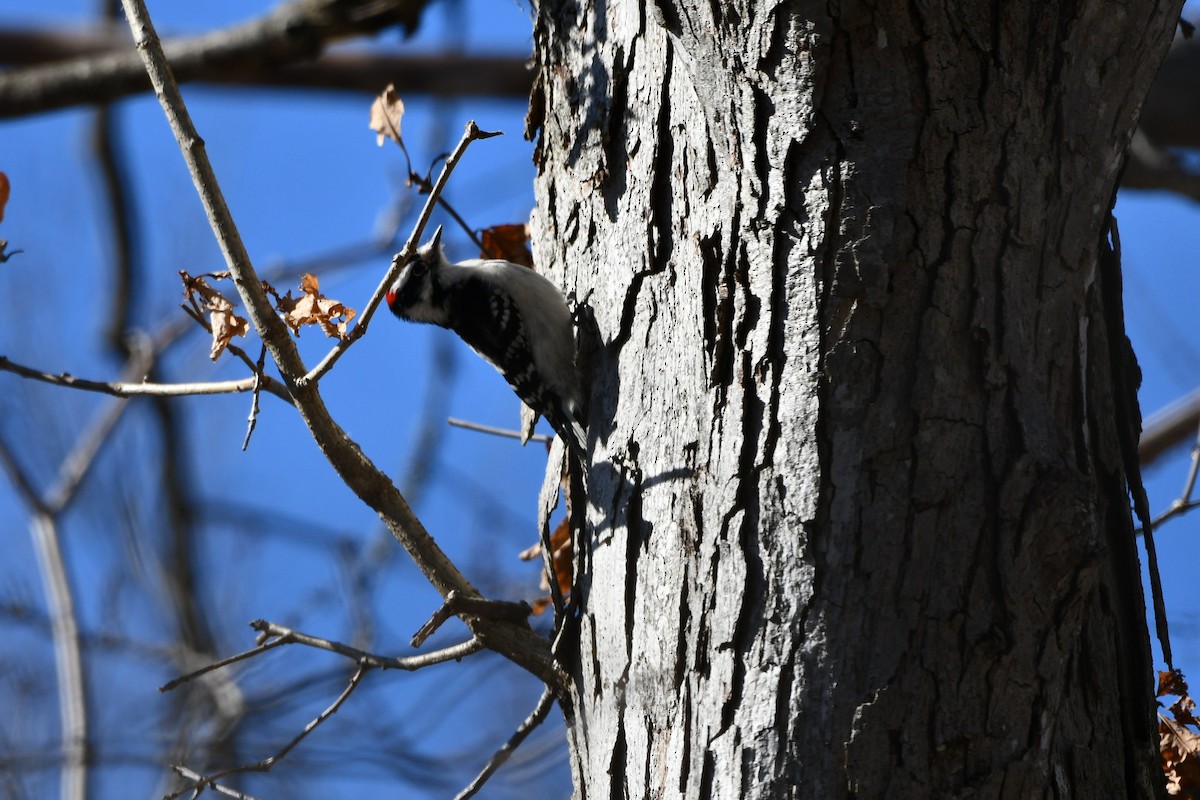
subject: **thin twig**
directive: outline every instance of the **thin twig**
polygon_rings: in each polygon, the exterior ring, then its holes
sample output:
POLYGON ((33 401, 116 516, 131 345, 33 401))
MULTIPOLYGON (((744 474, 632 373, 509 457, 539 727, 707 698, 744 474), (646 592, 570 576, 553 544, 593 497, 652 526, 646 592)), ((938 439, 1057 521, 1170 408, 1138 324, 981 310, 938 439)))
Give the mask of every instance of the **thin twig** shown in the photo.
POLYGON ((187 792, 192 792, 192 798, 197 798, 206 788, 233 798, 237 800, 258 800, 256 797, 222 785, 182 765, 171 765, 171 769, 184 778, 193 782, 193 786, 178 792, 166 795, 163 800, 180 797, 187 792))
POLYGON ((334 702, 317 717, 308 723, 303 730, 277 753, 259 762, 255 767, 263 771, 267 771, 286 756, 292 750, 321 724, 339 710, 341 706, 358 686, 367 672, 372 668, 367 665, 359 665, 347 686, 334 702))
MULTIPOLYGON (((1193 500, 1192 497, 1200 470, 1200 431, 1197 431, 1197 438, 1191 452, 1191 460, 1188 473, 1180 496, 1172 502, 1170 506, 1153 520, 1151 524, 1152 529, 1157 530, 1161 524, 1177 516, 1184 514, 1200 505, 1200 501, 1193 500)), ((1139 535, 1144 533, 1140 526, 1135 532, 1139 535)))
POLYGON ((237 662, 258 656, 272 649, 292 643, 287 639, 279 639, 260 643, 255 647, 212 663, 172 680, 158 688, 161 694, 172 690, 180 685, 191 681, 206 674, 237 662))
POLYGON ((1189 470, 1180 498, 1184 502, 1190 502, 1200 468, 1200 429, 1197 432, 1197 441, 1194 443, 1191 454, 1191 462, 1189 470))
POLYGON ((302 731, 275 754, 254 763, 226 769, 196 779, 196 785, 167 796, 169 798, 176 798, 202 784, 216 788, 216 782, 230 775, 248 772, 267 772, 280 762, 302 741, 333 714, 337 712, 345 701, 360 684, 362 679, 371 667, 364 664, 356 669, 347 686, 333 703, 307 724, 302 731))
POLYGON ((438 197, 438 203, 451 217, 459 226, 476 247, 482 252, 484 248, 481 240, 476 232, 470 227, 466 221, 448 201, 443 197, 438 197))
POLYGON ((497 770, 510 758, 512 754, 537 727, 545 721, 553 705, 554 693, 550 687, 545 687, 535 707, 528 717, 524 720, 507 742, 496 752, 473 781, 455 796, 454 800, 466 800, 476 794, 497 770))
MULTIPOLYGON (((521 439, 522 435, 520 431, 489 426, 455 418, 449 418, 445 421, 451 426, 486 434, 508 438, 521 439)), ((553 437, 542 434, 532 434, 527 441, 532 441, 544 443, 552 441, 553 437)))
MULTIPOLYGON (((1176 517, 1187 513, 1200 506, 1200 501, 1183 501, 1177 498, 1167 509, 1159 514, 1152 522, 1152 528, 1157 529, 1164 523, 1176 517)), ((1143 535, 1143 528, 1139 526, 1135 531, 1135 535, 1143 535)))
POLYGON ((299 387, 303 387, 320 379, 356 340, 366 333, 370 320, 383 300, 388 288, 417 249, 421 236, 434 208, 444 189, 450 175, 470 144, 474 141, 493 137, 501 133, 481 131, 473 120, 467 123, 463 136, 446 161, 438 178, 431 190, 428 198, 407 241, 393 259, 391 266, 374 292, 348 335, 337 343, 323 359, 310 371, 296 382, 299 387))
POLYGON ((482 643, 474 637, 458 644, 415 656, 405 657, 380 656, 339 642, 306 634, 278 624, 263 620, 255 620, 250 626, 261 633, 260 643, 255 647, 213 663, 170 681, 159 688, 159 692, 166 692, 208 673, 234 663, 258 656, 274 648, 292 644, 298 644, 342 655, 361 665, 382 670, 395 669, 413 671, 449 661, 456 661, 479 652, 483 649, 482 643))
MULTIPOLYGON (((438 204, 457 224, 481 252, 484 248, 481 241, 476 233, 454 207, 447 201, 443 195, 439 194, 436 198, 438 204)), ((408 181, 410 185, 416 185, 420 194, 426 195, 431 193, 434 185, 427 175, 423 176, 415 172, 409 161, 408 174, 408 181)), ((404 151, 407 160, 408 156, 407 150, 398 135, 394 139, 404 151)), ((387 123, 390 129, 395 130, 389 117, 387 123)))
POLYGON ((272 352, 286 381, 288 376, 306 372, 299 355, 287 335, 284 323, 278 318, 262 286, 221 191, 204 144, 191 119, 150 18, 144 0, 121 0, 139 54, 178 144, 226 263, 249 316, 272 352))
MULTIPOLYGON (((253 391, 258 378, 254 376, 237 380, 209 382, 160 384, 154 383, 106 382, 78 378, 67 373, 53 374, 15 363, 4 356, 0 356, 0 371, 6 371, 31 379, 51 384, 120 397, 151 396, 163 397, 241 393, 253 391)), ((284 388, 268 376, 262 376, 262 389, 290 403, 291 399, 284 388)))
POLYGON ((341 643, 305 634, 277 624, 260 620, 252 623, 252 627, 267 635, 286 638, 291 642, 340 654, 373 668, 412 671, 449 661, 456 661, 479 652, 483 649, 482 643, 474 637, 455 645, 415 656, 403 657, 389 657, 376 655, 341 643))
MULTIPOLYGON (((419 194, 431 194, 433 187, 433 182, 429 179, 428 174, 422 176, 413 169, 411 156, 396 124, 397 118, 390 114, 383 114, 382 123, 386 127, 386 131, 381 131, 399 147, 405 158, 408 176, 408 184, 417 186, 419 194)), ((476 234, 452 205, 439 193, 436 197, 436 201, 456 222, 479 249, 483 249, 482 244, 476 234)), ((442 153, 430 166, 429 172, 432 172, 433 166, 446 155, 442 153)), ((394 85, 390 84, 385 94, 394 89, 394 85)), ((381 94, 380 101, 385 98, 381 94)))
POLYGON ((260 408, 259 401, 264 375, 265 360, 267 351, 265 345, 261 349, 254 373, 255 382, 252 397, 252 401, 247 430, 242 446, 243 453, 247 450, 251 437, 255 429, 260 408))

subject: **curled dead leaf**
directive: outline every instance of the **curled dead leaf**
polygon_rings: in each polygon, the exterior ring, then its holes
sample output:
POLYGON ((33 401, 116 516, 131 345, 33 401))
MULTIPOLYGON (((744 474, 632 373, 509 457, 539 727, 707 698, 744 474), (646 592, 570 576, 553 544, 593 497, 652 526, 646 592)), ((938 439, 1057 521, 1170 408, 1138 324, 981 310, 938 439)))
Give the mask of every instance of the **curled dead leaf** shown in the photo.
MULTIPOLYGON (((568 519, 564 518, 551 534, 550 543, 553 553, 552 562, 558 587, 564 598, 569 597, 572 589, 573 563, 573 546, 568 519)), ((547 595, 536 600, 532 605, 533 615, 539 615, 551 604, 551 596, 547 595)), ((530 560, 541 556, 541 544, 530 547, 518 555, 521 560, 530 560)), ((547 591, 551 588, 547 576, 543 570, 540 588, 547 591)))
POLYGON ((1196 703, 1190 698, 1188 686, 1180 669, 1159 673, 1157 696, 1172 695, 1178 696, 1178 700, 1169 706, 1170 717, 1160 711, 1158 716, 1159 724, 1161 764, 1166 780, 1168 794, 1175 797, 1186 798, 1200 798, 1200 724, 1192 713, 1196 703))
POLYGON ((386 138, 390 138, 402 145, 401 134, 401 121, 404 111, 404 104, 395 91, 394 84, 388 84, 384 92, 377 96, 371 105, 369 127, 377 133, 377 145, 382 146, 386 138))
POLYGON ((297 298, 292 298, 290 290, 286 296, 277 298, 276 307, 291 330, 298 338, 302 325, 318 325, 328 337, 345 339, 348 324, 358 314, 354 309, 346 307, 340 302, 322 295, 319 290, 319 280, 315 275, 305 274, 301 280, 300 288, 303 294, 297 298))
POLYGON ((481 258, 490 259, 502 259, 528 267, 533 268, 532 256, 525 244, 530 238, 527 223, 498 225, 481 230, 481 241, 482 247, 481 258))
MULTIPOLYGON (((194 277, 185 271, 180 271, 180 276, 184 285, 185 295, 194 308, 199 312, 208 312, 209 324, 213 338, 210 350, 210 359, 215 361, 227 347, 234 336, 245 336, 249 331, 248 321, 233 312, 234 304, 208 283, 205 276, 194 277)), ((229 272, 211 273, 207 276, 217 280, 228 278, 229 272)))

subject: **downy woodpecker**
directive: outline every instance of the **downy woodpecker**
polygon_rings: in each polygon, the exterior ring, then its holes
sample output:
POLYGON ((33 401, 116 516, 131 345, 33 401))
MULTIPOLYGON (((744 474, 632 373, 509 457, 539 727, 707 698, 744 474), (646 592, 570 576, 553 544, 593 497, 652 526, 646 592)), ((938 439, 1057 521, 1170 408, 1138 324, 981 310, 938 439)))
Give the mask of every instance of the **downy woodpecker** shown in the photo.
POLYGON ((571 314, 559 289, 545 277, 526 267, 501 259, 472 259, 453 264, 446 260, 440 242, 440 225, 430 242, 422 246, 387 290, 386 301, 392 312, 401 319, 451 329, 480 356, 498 370, 519 397, 533 411, 547 420, 581 464, 585 463, 586 435, 578 420, 580 400, 579 378, 574 359, 574 335, 571 314))

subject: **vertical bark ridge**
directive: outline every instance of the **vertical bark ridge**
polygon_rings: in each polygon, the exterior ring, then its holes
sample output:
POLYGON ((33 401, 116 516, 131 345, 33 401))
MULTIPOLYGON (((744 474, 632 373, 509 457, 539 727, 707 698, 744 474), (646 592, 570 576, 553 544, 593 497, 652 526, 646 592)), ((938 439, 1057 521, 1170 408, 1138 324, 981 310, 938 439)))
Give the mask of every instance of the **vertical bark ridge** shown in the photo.
POLYGON ((953 4, 713 3, 659 0, 653 4, 544 2, 538 13, 539 88, 545 109, 534 242, 537 264, 592 303, 603 343, 593 379, 592 573, 584 584, 577 721, 571 728, 578 793, 615 797, 1150 796, 1148 772, 1149 665, 1113 409, 1107 337, 1124 334, 1098 303, 1097 232, 1144 89, 1165 46, 1176 9, 1081 2, 1004 4, 976 10, 953 4))

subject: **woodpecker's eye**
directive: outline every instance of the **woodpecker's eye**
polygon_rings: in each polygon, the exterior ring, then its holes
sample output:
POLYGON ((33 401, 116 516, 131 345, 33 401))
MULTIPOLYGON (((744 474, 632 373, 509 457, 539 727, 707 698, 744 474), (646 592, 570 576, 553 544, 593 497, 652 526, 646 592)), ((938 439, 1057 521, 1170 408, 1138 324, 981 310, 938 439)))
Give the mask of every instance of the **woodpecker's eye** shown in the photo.
POLYGON ((428 266, 423 260, 417 260, 412 262, 411 269, 414 276, 419 277, 424 276, 428 271, 428 266))

